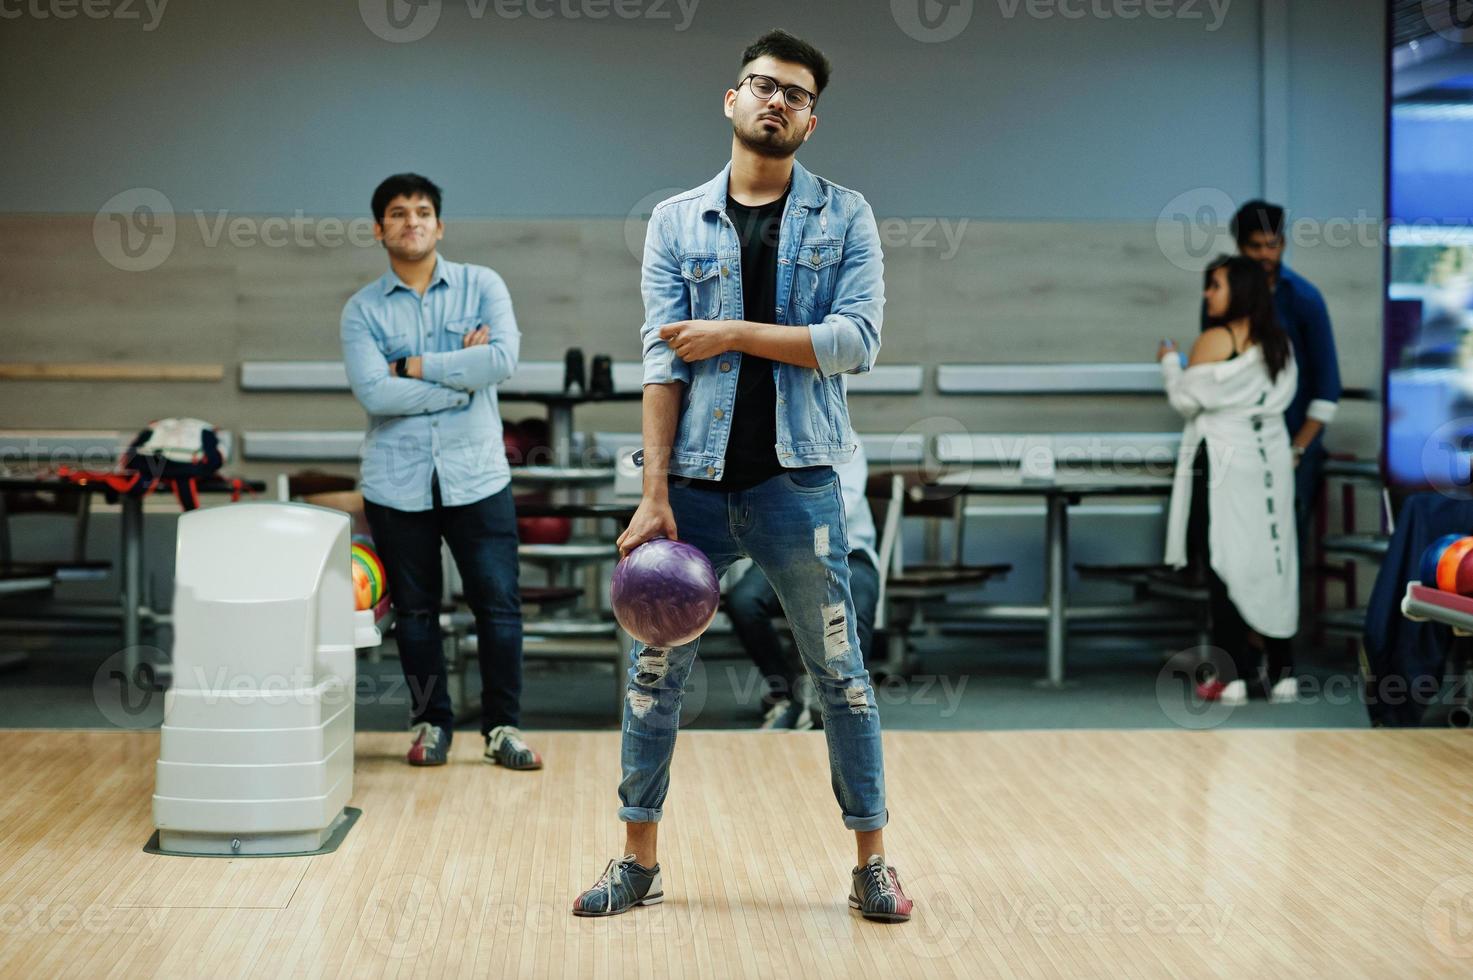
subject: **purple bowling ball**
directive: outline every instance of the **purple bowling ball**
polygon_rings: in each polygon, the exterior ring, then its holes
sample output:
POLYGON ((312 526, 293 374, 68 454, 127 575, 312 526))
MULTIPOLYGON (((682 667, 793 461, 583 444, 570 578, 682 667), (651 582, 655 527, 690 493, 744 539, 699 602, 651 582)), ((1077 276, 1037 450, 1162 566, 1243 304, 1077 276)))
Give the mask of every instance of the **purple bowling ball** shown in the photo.
POLYGON ((650 647, 665 649, 689 643, 703 633, 713 620, 719 603, 719 581, 706 555, 693 545, 657 537, 639 545, 617 564, 611 580, 611 605, 618 623, 632 637, 650 647))

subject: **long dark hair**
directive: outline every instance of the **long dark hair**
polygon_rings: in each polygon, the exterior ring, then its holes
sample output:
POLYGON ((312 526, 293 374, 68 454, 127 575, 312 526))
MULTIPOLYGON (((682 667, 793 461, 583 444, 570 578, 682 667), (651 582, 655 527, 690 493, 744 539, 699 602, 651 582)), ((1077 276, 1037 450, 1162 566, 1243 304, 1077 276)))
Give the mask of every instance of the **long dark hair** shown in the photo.
POLYGON ((1211 283, 1217 269, 1225 269, 1230 299, 1225 316, 1206 318, 1209 327, 1224 326, 1243 318, 1249 319, 1249 342, 1260 345, 1271 379, 1275 380, 1288 363, 1291 351, 1289 339, 1277 320, 1272 291, 1267 274, 1258 263, 1244 256, 1223 256, 1217 258, 1207 268, 1204 275, 1204 291, 1211 283))

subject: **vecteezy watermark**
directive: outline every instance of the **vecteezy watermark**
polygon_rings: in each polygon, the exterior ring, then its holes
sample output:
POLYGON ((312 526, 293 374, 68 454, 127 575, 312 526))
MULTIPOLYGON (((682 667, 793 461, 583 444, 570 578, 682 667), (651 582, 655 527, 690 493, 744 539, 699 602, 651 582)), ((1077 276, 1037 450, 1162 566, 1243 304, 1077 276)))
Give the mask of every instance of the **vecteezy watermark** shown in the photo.
POLYGON ((70 20, 79 17, 96 20, 138 21, 145 32, 151 32, 159 26, 169 0, 0 0, 0 19, 13 20, 25 18, 40 20, 70 20))
POLYGON ((67 902, 48 902, 37 899, 0 904, 0 941, 30 937, 82 937, 123 936, 136 937, 145 945, 151 945, 164 935, 165 921, 169 909, 120 907, 97 903, 79 905, 67 902))
POLYGON ((627 251, 638 263, 643 261, 648 230, 654 209, 662 202, 689 189, 682 187, 664 187, 651 192, 640 198, 626 213, 623 226, 623 238, 627 251))
POLYGON ((34 436, 24 441, 18 440, 0 448, 0 470, 13 469, 49 473, 61 467, 97 470, 113 470, 116 466, 121 446, 110 446, 105 442, 90 446, 57 446, 48 444, 45 440, 34 436))
MULTIPOLYGON (((880 707, 903 706, 939 708, 936 717, 943 719, 954 717, 958 712, 970 679, 969 675, 915 675, 908 678, 891 675, 872 683, 875 703, 880 707)), ((758 706, 766 692, 763 675, 755 668, 741 668, 728 665, 724 669, 726 683, 735 703, 744 708, 758 706)), ((811 699, 816 711, 819 704, 819 694, 809 685, 806 676, 798 678, 804 694, 811 699)), ((836 707, 847 708, 847 701, 836 703, 836 707)))
MULTIPOLYGON (((700 0, 463 0, 470 18, 479 22, 489 13, 500 19, 517 20, 525 17, 535 20, 624 20, 671 21, 675 32, 683 32, 690 27, 700 0)), ((392 43, 410 43, 427 37, 438 24, 445 0, 358 0, 361 20, 375 36, 392 43)))
POLYGON ((1448 420, 1437 427, 1424 442, 1420 456, 1421 471, 1427 484, 1444 496, 1466 499, 1473 494, 1473 418, 1459 417, 1448 420))
POLYGON ((956 256, 960 249, 970 222, 967 218, 952 219, 940 217, 903 218, 889 217, 877 221, 877 231, 882 245, 887 249, 902 248, 935 249, 937 258, 941 261, 948 261, 956 256))
MULTIPOLYGON (((883 249, 909 248, 934 251, 939 261, 950 261, 960 250, 971 222, 966 218, 928 217, 890 217, 876 220, 876 231, 883 249)), ((644 195, 626 213, 623 226, 623 239, 629 254, 639 261, 643 260, 649 225, 657 205, 690 189, 666 186, 644 195)))
POLYGON ((444 917, 444 909, 434 882, 424 876, 413 873, 401 873, 378 879, 363 904, 357 922, 357 933, 373 951, 389 959, 413 959, 426 949, 433 947, 444 917))
POLYGON ((1013 19, 1021 13, 1033 19, 1098 20, 1135 20, 1143 17, 1155 20, 1206 21, 1205 31, 1214 32, 1222 27, 1233 0, 995 0, 1004 19, 1013 19))
MULTIPOLYGON (((490 888, 458 891, 419 873, 390 874, 374 883, 356 923, 356 931, 367 946, 382 957, 409 961, 432 949, 444 922, 450 921, 471 929, 486 942, 498 943, 530 936, 572 937, 586 934, 582 921, 569 914, 569 903, 500 901, 490 888)), ((665 948, 683 948, 695 942, 691 916, 677 907, 665 906, 659 914, 617 916, 600 922, 600 931, 615 940, 656 942, 665 948)))
MULTIPOLYGON (((995 0, 999 14, 1005 21, 1023 16, 1037 20, 1061 19, 1070 21, 1086 19, 1131 21, 1136 19, 1205 21, 1205 31, 1214 32, 1222 28, 1233 0, 995 0)), ((975 0, 890 0, 891 14, 896 24, 907 36, 924 43, 939 43, 958 37, 969 26, 975 10, 975 0)))
POLYGON ((1441 37, 1458 44, 1473 44, 1473 0, 1422 0, 1421 7, 1423 17, 1429 27, 1441 37))
POLYGON ((1238 206, 1226 192, 1218 188, 1198 187, 1181 193, 1168 202, 1158 215, 1155 228, 1157 244, 1163 256, 1174 265, 1186 271, 1201 271, 1213 256, 1234 250, 1234 243, 1230 230, 1230 221, 1238 206))
POLYGON ((940 43, 953 39, 962 33, 970 23, 974 12, 974 0, 889 0, 892 17, 899 28, 908 36, 922 43, 940 43))
POLYGON ((101 257, 116 268, 132 273, 153 270, 168 260, 176 244, 181 221, 191 222, 203 247, 216 248, 225 245, 236 248, 298 248, 377 247, 372 217, 364 216, 348 219, 332 216, 311 216, 299 210, 289 215, 237 215, 228 210, 176 212, 165 194, 152 188, 133 188, 113 196, 95 214, 93 228, 94 243, 101 257))
POLYGON ((103 259, 120 270, 131 272, 148 271, 162 264, 172 252, 176 237, 176 221, 172 205, 163 193, 151 188, 132 188, 115 195, 102 205, 95 216, 93 227, 94 244, 103 259))
POLYGON ((94 702, 103 717, 118 728, 134 730, 155 727, 162 716, 164 699, 160 683, 160 667, 168 662, 168 656, 156 647, 140 646, 127 650, 119 650, 108 657, 95 672, 92 686, 94 702))
MULTIPOLYGON (((1157 243, 1162 255, 1180 269, 1200 272, 1211 258, 1237 250, 1231 230, 1232 220, 1240 206, 1221 188, 1199 187, 1181 193, 1168 202, 1158 215, 1155 227, 1157 243)), ((1441 240, 1462 227, 1420 219, 1404 222, 1378 218, 1361 208, 1355 214, 1318 218, 1308 216, 1286 219, 1284 230, 1285 245, 1301 248, 1380 248, 1389 245, 1416 244, 1418 237, 1434 234, 1441 240)))
POLYGON ((1473 958, 1473 875, 1466 874, 1444 880, 1435 887, 1424 902, 1421 917, 1425 934, 1434 947, 1446 955, 1457 958, 1473 958))
POLYGON ((1015 896, 991 910, 1002 934, 1025 932, 1038 936, 1072 936, 1092 934, 1194 936, 1212 945, 1221 944, 1236 910, 1232 903, 1186 902, 1123 903, 1095 897, 1079 901, 1031 901, 1015 896))
POLYGON ((1220 694, 1223 688, 1238 677, 1231 657, 1219 648, 1202 646, 1185 649, 1172 655, 1158 673, 1156 683, 1157 702, 1168 719, 1184 729, 1203 730, 1218 727, 1233 713, 1234 707, 1217 697, 1205 697, 1210 686, 1220 694))

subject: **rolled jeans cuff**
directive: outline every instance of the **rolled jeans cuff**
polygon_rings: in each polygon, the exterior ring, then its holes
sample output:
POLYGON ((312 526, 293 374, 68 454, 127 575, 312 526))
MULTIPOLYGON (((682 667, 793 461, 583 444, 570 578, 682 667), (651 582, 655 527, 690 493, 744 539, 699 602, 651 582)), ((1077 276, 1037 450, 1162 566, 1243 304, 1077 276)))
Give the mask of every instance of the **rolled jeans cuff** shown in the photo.
POLYGON ((619 819, 624 822, 629 823, 637 822, 641 823, 652 822, 659 822, 662 816, 662 808, 621 807, 618 812, 619 819))
POLYGON ((873 831, 882 829, 888 822, 888 808, 873 816, 864 816, 844 815, 844 824, 847 829, 858 831, 873 831))

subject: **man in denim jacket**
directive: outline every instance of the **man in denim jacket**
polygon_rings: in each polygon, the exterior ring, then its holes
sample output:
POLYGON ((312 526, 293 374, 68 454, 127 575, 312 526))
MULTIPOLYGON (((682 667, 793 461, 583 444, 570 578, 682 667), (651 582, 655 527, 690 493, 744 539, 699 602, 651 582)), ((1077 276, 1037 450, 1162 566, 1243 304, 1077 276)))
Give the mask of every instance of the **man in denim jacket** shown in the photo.
MULTIPOLYGON (((822 704, 834 789, 846 826, 856 833, 858 865, 852 872, 849 905, 867 918, 891 922, 908 920, 912 906, 884 855, 882 829, 887 823, 879 717, 856 633, 843 505, 835 470, 854 450, 845 394, 845 374, 869 371, 878 353, 884 296, 882 255, 873 213, 861 195, 817 177, 795 162, 794 154, 816 129, 815 104, 829 76, 829 63, 814 47, 782 31, 772 31, 745 50, 737 84, 725 94, 725 114, 733 122, 732 162, 712 181, 662 202, 651 215, 643 261, 643 498, 619 543, 622 554, 657 536, 686 540, 706 553, 719 575, 742 555, 750 556, 775 587, 822 704)), ((577 915, 610 915, 662 901, 663 887, 655 850, 684 688, 696 654, 698 641, 669 650, 634 645, 624 716, 619 818, 626 823, 626 850, 573 905, 577 915)))

